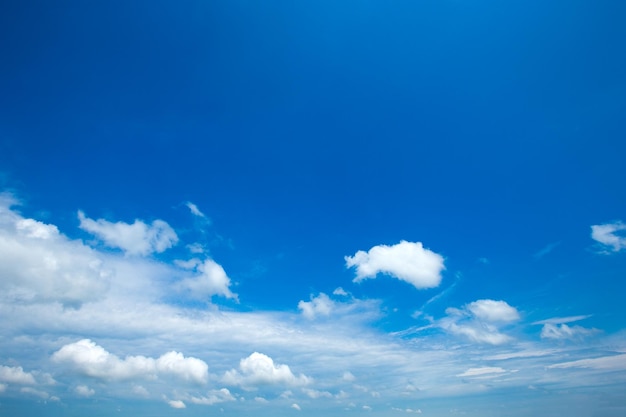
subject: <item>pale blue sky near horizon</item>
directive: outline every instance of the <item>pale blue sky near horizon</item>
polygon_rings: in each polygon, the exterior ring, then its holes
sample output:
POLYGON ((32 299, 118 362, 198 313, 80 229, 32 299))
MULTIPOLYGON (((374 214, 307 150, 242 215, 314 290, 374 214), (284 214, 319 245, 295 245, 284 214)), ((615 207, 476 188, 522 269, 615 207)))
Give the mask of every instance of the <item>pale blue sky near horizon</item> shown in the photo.
POLYGON ((0 316, 0 415, 202 415, 387 415, 616 416, 626 413, 626 315, 623 305, 626 266, 625 119, 626 107, 626 5, 618 1, 373 1, 83 2, 70 0, 59 3, 6 1, 0 7, 0 316))

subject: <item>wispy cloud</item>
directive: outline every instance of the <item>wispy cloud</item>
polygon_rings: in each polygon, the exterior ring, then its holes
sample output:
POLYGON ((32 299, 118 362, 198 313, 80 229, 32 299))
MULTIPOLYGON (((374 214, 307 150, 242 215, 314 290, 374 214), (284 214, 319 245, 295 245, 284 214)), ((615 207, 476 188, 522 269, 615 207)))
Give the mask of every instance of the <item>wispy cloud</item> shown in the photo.
POLYGON ((559 242, 554 242, 549 244, 539 251, 534 254, 533 257, 537 260, 541 259, 542 258, 550 253, 557 247, 561 244, 560 240, 559 242))

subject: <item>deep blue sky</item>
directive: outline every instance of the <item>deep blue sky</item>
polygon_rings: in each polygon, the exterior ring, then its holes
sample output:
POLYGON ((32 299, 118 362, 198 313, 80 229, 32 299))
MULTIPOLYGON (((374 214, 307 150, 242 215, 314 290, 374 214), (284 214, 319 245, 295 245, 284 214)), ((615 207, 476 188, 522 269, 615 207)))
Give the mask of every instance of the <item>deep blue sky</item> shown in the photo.
MULTIPOLYGON (((140 355, 156 358, 172 350, 206 361, 211 375, 201 390, 228 388, 236 403, 224 400, 225 413, 296 413, 277 391, 254 409, 242 405, 251 387, 224 374, 256 350, 306 376, 328 359, 341 357, 337 350, 294 347, 292 342, 268 346, 251 334, 220 343, 211 336, 208 351, 165 330, 153 333, 115 327, 135 316, 119 319, 112 332, 90 330, 66 318, 67 310, 40 312, 69 302, 80 319, 95 320, 89 311, 132 305, 118 283, 74 296, 47 292, 57 284, 39 286, 35 260, 59 257, 69 241, 91 252, 125 284, 142 274, 133 292, 151 297, 147 305, 187 318, 191 330, 199 314, 227 314, 283 329, 288 334, 333 334, 334 322, 350 323, 354 333, 341 333, 348 345, 366 334, 386 345, 385 352, 407 356, 443 346, 494 356, 500 352, 557 350, 563 356, 544 363, 478 364, 464 355, 450 358, 452 379, 474 368, 497 376, 516 367, 521 382, 486 387, 504 394, 529 385, 542 390, 568 380, 573 393, 583 388, 574 374, 548 378, 540 371, 571 361, 617 356, 626 351, 623 304, 626 243, 621 220, 626 219, 626 127, 626 4, 620 1, 262 1, 3 2, 0 8, 0 190, 20 204, 5 209, 3 244, 3 310, 56 317, 59 323, 55 331, 20 322, 1 329, 0 365, 32 372, 40 386, 45 372, 58 382, 43 390, 74 411, 80 406, 78 385, 89 400, 125 401, 141 409, 113 376, 95 376, 75 363, 70 373, 54 353, 85 338, 121 358, 140 355), (346 258, 382 245, 393 247, 404 240, 441 255, 440 283, 426 289, 401 280, 399 266, 377 268, 378 278, 357 282, 346 258), (200 298, 184 280, 203 275, 203 267, 189 271, 179 262, 193 258, 222 266, 236 299, 213 289, 200 298), (150 239, 145 234, 132 241, 111 225, 131 224, 137 219, 149 230, 155 220, 165 221, 177 238, 168 250, 137 248, 150 239), (64 242, 37 253, 25 218, 57 226, 64 242), (330 309, 322 322, 315 322, 298 303, 316 299, 330 309), (25 333, 37 338, 42 359, 22 354, 25 333), (481 300, 503 301, 520 316, 514 320, 500 304, 470 304, 481 300), (511 338, 498 340, 468 334, 477 329, 511 338), (498 318, 476 315, 475 305, 497 310, 498 318), (10 249, 19 247, 34 257, 30 261, 10 249), (189 201, 206 216, 190 215, 189 201), (606 233, 592 236, 592 226, 603 226, 606 233), (558 333, 548 337, 546 327, 557 325, 558 333), (201 253, 185 245, 201 244, 201 253), (162 340, 149 349, 149 338, 162 340), (333 293, 340 286, 348 295, 333 293)), ((483 416, 490 403, 453 389, 444 377, 418 395, 377 396, 361 387, 386 383, 363 360, 336 372, 353 372, 353 390, 331 383, 326 369, 311 383, 290 382, 294 401, 303 412, 352 413, 363 410, 382 413, 397 408, 449 415, 442 397, 460 401, 456 409, 483 416), (298 395, 319 400, 305 407, 298 395), (307 388, 334 395, 315 397, 307 388)), ((188 408, 171 412, 205 412, 182 387, 142 384, 150 394, 142 404, 169 412, 167 401, 183 401, 188 408)), ((34 394, 0 372, 0 408, 12 404, 28 416, 34 394)), ((515 400, 537 415, 551 406, 533 396, 515 400)), ((585 384, 585 396, 567 399, 596 409, 596 386, 585 384)), ((624 383, 624 367, 611 367, 610 383, 624 383)), ((70 272, 45 278, 55 283, 78 278, 70 272)), ((610 408, 624 411, 626 404, 622 396, 610 408)))

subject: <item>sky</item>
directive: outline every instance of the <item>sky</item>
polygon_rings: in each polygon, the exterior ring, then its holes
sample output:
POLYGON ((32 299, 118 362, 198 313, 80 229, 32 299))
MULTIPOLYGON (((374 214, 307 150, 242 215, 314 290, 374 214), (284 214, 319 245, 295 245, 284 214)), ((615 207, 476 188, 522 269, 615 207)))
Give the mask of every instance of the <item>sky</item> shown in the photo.
POLYGON ((359 0, 331 1, 7 1, 0 8, 0 416, 404 416, 624 416, 626 412, 626 192, 626 41, 626 4, 622 1, 359 0))

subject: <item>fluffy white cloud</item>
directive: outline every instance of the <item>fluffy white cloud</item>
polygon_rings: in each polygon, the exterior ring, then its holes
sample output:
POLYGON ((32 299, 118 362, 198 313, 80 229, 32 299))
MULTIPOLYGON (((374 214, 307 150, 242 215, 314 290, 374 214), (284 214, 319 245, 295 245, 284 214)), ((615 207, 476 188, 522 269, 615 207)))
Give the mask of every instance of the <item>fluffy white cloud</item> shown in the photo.
POLYGON ((77 371, 85 375, 106 380, 130 380, 140 378, 154 379, 161 375, 171 375, 185 381, 202 384, 208 381, 208 365, 200 359, 190 357, 186 358, 179 352, 169 352, 156 359, 143 356, 128 356, 123 360, 88 339, 84 339, 77 342, 66 345, 53 354, 52 360, 58 363, 70 365, 77 371))
POLYGON ((92 234, 100 239, 108 246, 121 249, 126 253, 130 255, 148 255, 154 253, 160 253, 170 248, 178 242, 178 238, 174 230, 165 222, 161 220, 154 220, 150 226, 140 220, 136 220, 131 224, 123 222, 112 222, 102 219, 95 220, 87 218, 83 212, 79 210, 78 215, 80 222, 80 228, 92 234))
POLYGON ((0 366, 0 382, 15 384, 28 385, 34 385, 36 381, 33 375, 29 372, 25 372, 21 366, 13 367, 4 366, 0 366))
POLYGON ((294 403, 291 405, 291 409, 292 408, 298 411, 301 411, 301 407, 296 403, 294 403))
POLYGON ((73 241, 60 234, 56 226, 43 223, 33 219, 23 217, 11 208, 18 203, 5 193, 0 200, 0 277, 0 297, 18 302, 42 302, 57 301, 67 305, 79 305, 84 302, 100 299, 108 288, 110 272, 103 267, 101 258, 91 249, 78 241, 73 241))
POLYGON ((463 336, 475 342, 495 345, 499 345, 510 341, 511 337, 501 332, 499 326, 503 324, 515 321, 519 319, 519 314, 516 309, 504 301, 486 300, 478 300, 464 306, 462 309, 450 308, 446 310, 447 316, 437 321, 436 325, 441 328, 452 334, 463 336))
POLYGON ((333 309, 334 303, 325 293, 321 293, 316 297, 312 297, 310 302, 301 301, 298 303, 298 307, 302 312, 305 317, 309 319, 313 319, 318 316, 329 316, 333 309))
POLYGON ((396 278, 407 282, 419 289, 437 287, 441 281, 441 273, 444 268, 444 257, 428 249, 424 248, 421 242, 412 242, 403 241, 393 246, 384 245, 374 246, 368 252, 358 251, 353 257, 345 256, 347 268, 356 267, 356 277, 353 282, 359 282, 368 278, 375 278, 378 273, 384 273, 396 278))
POLYGON ((600 331, 596 329, 590 329, 579 326, 569 326, 566 324, 557 324, 547 323, 542 327, 541 338, 562 340, 565 339, 576 339, 592 335, 600 331))
POLYGON ((55 401, 59 401, 59 398, 55 396, 51 396, 48 392, 30 387, 24 387, 20 389, 21 394, 22 393, 32 395, 40 398, 46 400, 55 401))
POLYGON ((228 298, 237 299, 237 295, 231 292, 230 287, 231 281, 222 266, 211 259, 207 259, 203 262, 197 259, 193 259, 184 263, 184 266, 190 269, 195 269, 199 275, 185 279, 178 284, 179 288, 189 292, 191 297, 197 299, 207 299, 214 295, 220 295, 228 298))
POLYGON ((518 311, 503 301, 498 301, 485 299, 475 301, 468 304, 467 308, 476 318, 490 322, 509 322, 519 320, 520 317, 518 311))
POLYGON ((295 386, 306 385, 310 383, 311 379, 304 375, 295 376, 290 369, 288 365, 280 364, 275 364, 272 358, 262 353, 255 352, 240 361, 240 371, 234 370, 227 371, 224 377, 224 381, 229 384, 246 386, 267 385, 280 385, 295 386))
POLYGON ((94 395, 96 391, 92 389, 85 385, 79 385, 73 390, 80 396, 85 397, 89 397, 94 395))
POLYGON ((186 406, 184 402, 180 400, 169 400, 168 403, 170 407, 177 409, 182 409, 186 408, 186 406))
POLYGON ((616 234, 616 232, 626 231, 626 225, 620 221, 617 222, 591 226, 592 231, 591 236, 592 239, 600 243, 606 252, 617 252, 625 248, 626 248, 626 237, 616 234))

